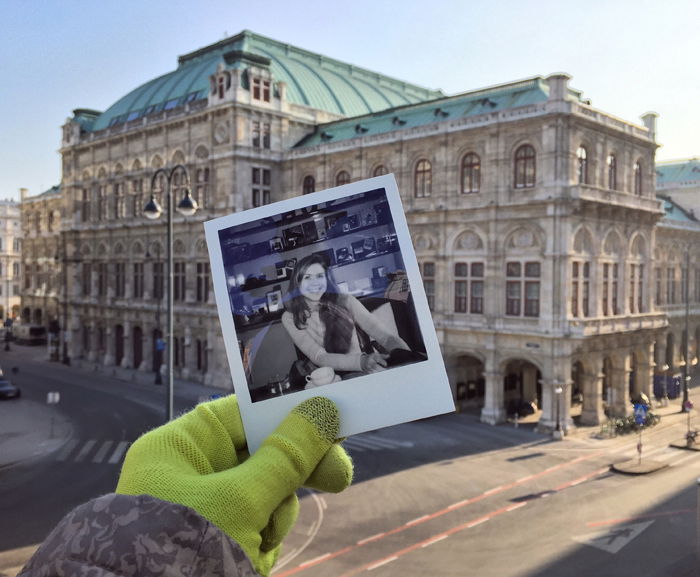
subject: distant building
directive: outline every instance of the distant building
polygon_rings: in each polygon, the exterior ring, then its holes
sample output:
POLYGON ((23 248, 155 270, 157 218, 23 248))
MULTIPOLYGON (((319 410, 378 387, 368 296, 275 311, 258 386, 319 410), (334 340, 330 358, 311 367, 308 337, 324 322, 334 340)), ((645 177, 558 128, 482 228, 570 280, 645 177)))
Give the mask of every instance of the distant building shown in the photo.
POLYGON ((63 271, 61 264, 62 255, 61 216, 64 202, 60 186, 55 186, 37 196, 29 196, 26 189, 22 189, 20 208, 23 232, 23 245, 22 256, 23 272, 21 318, 23 324, 43 325, 56 336, 58 332, 59 312, 59 301, 63 271))
MULTIPOLYGON (((681 260, 666 261, 689 238, 699 238, 692 216, 680 228, 656 198, 655 149, 656 115, 647 113, 637 125, 595 109, 563 74, 532 78, 448 97, 245 31, 179 58, 177 69, 138 87, 104 112, 78 108, 63 126, 60 241, 42 243, 42 231, 27 231, 33 238, 31 316, 44 292, 38 275, 55 248, 65 268, 61 315, 69 354, 76 364, 101 367, 138 379, 151 378, 162 362, 165 223, 145 220, 142 213, 156 169, 182 164, 187 168, 194 196, 202 208, 191 218, 174 218, 175 333, 171 342, 177 376, 226 388, 232 386, 210 285, 210 271, 201 223, 211 218, 384 173, 395 173, 455 398, 460 405, 479 407, 484 422, 502 423, 520 403, 533 403, 541 410, 540 425, 544 430, 571 425, 571 402, 582 400, 580 423, 591 425, 630 411, 629 396, 650 390, 662 359, 676 369, 683 359, 677 323, 671 322, 663 291, 674 291, 682 274, 691 275, 694 294, 700 290, 697 260, 683 273, 681 260), (660 274, 665 282, 660 294, 655 289, 660 274)), ((691 354, 697 355, 699 302, 692 302, 691 354)), ((38 196, 28 223, 50 213, 38 196)), ((180 195, 185 184, 180 176, 173 179, 174 199, 180 195)), ((154 192, 162 203, 163 183, 156 180, 154 192)))
POLYGON ((13 200, 0 200, 0 324, 8 318, 18 319, 20 311, 22 273, 21 275, 22 234, 19 204, 13 200))
POLYGON ((663 196, 684 207, 695 216, 700 216, 700 159, 695 157, 690 159, 658 162, 656 166, 656 173, 657 191, 663 196))

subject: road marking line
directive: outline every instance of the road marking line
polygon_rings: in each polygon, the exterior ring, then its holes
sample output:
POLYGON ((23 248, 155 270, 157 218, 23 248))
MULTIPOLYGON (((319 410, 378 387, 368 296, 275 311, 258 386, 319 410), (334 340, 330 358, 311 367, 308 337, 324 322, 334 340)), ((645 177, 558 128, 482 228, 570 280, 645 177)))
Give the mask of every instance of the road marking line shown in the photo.
POLYGON ((398 557, 397 556, 393 556, 367 567, 367 571, 371 571, 382 566, 394 561, 398 559, 398 557))
POLYGON ((438 536, 427 541, 422 544, 421 543, 421 548, 424 548, 434 544, 448 538, 449 535, 445 534, 438 536))
POLYGON ((490 495, 497 492, 501 491, 503 488, 503 486, 498 486, 487 491, 483 492, 483 495, 490 495))
POLYGON ((529 480, 535 477, 532 474, 521 478, 516 481, 516 483, 521 483, 529 480))
POLYGON ((522 503, 515 504, 506 508, 506 512, 510 512, 525 506, 527 505, 527 502, 520 502, 522 503))
POLYGON ((331 553, 329 552, 327 553, 319 556, 303 563, 299 565, 300 568, 303 567, 318 563, 330 557, 331 553))
POLYGON ((102 461, 113 444, 113 441, 109 440, 104 442, 98 451, 95 455, 92 460, 93 463, 98 463, 102 462, 102 461))
POLYGON ((76 439, 71 439, 61 451, 58 455, 56 459, 58 461, 65 461, 69 455, 75 448, 78 444, 79 441, 76 439))
POLYGON ((121 441, 117 446, 114 451, 112 455, 108 461, 109 464, 115 464, 119 462, 126 450, 130 443, 129 441, 121 441))
POLYGON ((426 514, 420 517, 414 519, 406 523, 405 522, 405 526, 409 526, 417 524, 429 518, 430 516, 426 514))
POLYGON ((387 532, 383 532, 364 539, 357 542, 357 545, 360 546, 370 542, 381 538, 385 536, 387 532))
POLYGON ((449 510, 459 508, 467 504, 472 500, 470 499, 467 499, 454 503, 446 508, 449 510))
MULTIPOLYGON (((515 482, 494 488, 484 493, 457 503, 453 504, 430 515, 425 515, 425 520, 410 526, 405 524, 362 540, 330 554, 330 557, 324 557, 323 561, 343 555, 369 543, 405 531, 426 521, 446 514, 456 509, 469 504, 479 502, 494 493, 508 490, 517 486, 522 483, 515 482)), ((557 465, 532 475, 533 479, 541 478, 554 471, 566 468, 578 463, 603 455, 605 451, 597 451, 557 465)), ((443 533, 448 536, 483 523, 498 515, 505 513, 508 508, 504 507, 490 514, 470 522, 455 527, 443 533)), ((303 571, 309 567, 309 562, 275 575, 277 577, 289 577, 303 571)), ((397 558, 414 550, 419 549, 423 541, 421 541, 395 553, 397 558)), ((343 573, 340 577, 349 577, 367 569, 369 565, 365 564, 343 573)), ((590 476, 596 476, 609 470, 609 465, 596 471, 590 476)), ((320 561, 313 563, 318 566, 320 561)))
POLYGON ((78 454, 75 458, 73 462, 82 462, 90 451, 91 451, 96 442, 95 438, 87 441, 78 454))
POLYGON ((490 520, 491 518, 492 517, 488 516, 466 524, 466 528, 472 528, 486 522, 490 520))

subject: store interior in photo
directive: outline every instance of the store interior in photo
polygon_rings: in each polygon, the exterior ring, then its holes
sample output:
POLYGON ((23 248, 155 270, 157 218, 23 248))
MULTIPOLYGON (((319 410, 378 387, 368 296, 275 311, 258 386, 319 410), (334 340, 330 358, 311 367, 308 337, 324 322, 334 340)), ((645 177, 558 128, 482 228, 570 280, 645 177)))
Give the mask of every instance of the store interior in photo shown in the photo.
POLYGON ((257 401, 296 391, 287 378, 293 362, 304 358, 302 353, 296 348, 281 323, 290 278, 298 260, 316 252, 322 255, 340 292, 354 295, 378 318, 416 351, 425 351, 394 225, 384 188, 310 206, 219 231, 224 269, 228 285, 229 300, 252 401, 257 401))

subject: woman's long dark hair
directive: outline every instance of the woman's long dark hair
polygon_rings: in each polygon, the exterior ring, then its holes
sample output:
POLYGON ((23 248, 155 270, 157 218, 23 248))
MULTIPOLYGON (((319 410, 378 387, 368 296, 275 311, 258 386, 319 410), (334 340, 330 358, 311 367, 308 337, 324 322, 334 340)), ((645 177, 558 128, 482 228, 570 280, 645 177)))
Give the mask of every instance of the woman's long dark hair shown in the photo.
POLYGON ((311 312, 306 300, 299 290, 301 280, 309 267, 314 264, 318 264, 322 266, 325 272, 327 285, 326 291, 320 300, 319 315, 325 327, 324 347, 327 352, 334 353, 345 353, 349 350, 354 326, 354 322, 345 303, 345 297, 341 294, 331 276, 326 258, 319 254, 313 254, 300 259, 295 266, 289 283, 286 306, 293 316, 295 326, 300 330, 306 328, 306 324, 311 312))

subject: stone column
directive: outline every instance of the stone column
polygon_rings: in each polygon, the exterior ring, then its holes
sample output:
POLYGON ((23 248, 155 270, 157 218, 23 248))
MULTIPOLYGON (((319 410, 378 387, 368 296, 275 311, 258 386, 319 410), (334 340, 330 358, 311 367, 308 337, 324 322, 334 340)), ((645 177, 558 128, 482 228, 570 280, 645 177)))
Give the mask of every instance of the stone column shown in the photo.
MULTIPOLYGON (((481 421, 493 425, 506 421, 506 411, 504 405, 504 395, 503 374, 499 371, 490 370, 487 368, 483 373, 485 380, 485 391, 484 406, 481 412, 481 421)), ((487 367, 492 363, 487 363, 487 367)))
POLYGON ((625 417, 631 412, 631 406, 629 400, 628 386, 630 370, 629 365, 629 356, 625 356, 621 365, 614 365, 612 372, 612 385, 611 390, 613 398, 610 400, 612 409, 612 414, 616 417, 625 417))
POLYGON ((96 362, 98 357, 97 348, 97 328, 94 322, 92 322, 88 325, 89 329, 89 346, 88 350, 84 352, 86 357, 88 361, 92 362, 96 362))
POLYGON ((588 426, 600 425, 604 420, 605 416, 603 408, 603 399, 602 395, 604 375, 601 370, 602 366, 602 360, 598 358, 595 362, 595 372, 584 372, 582 376, 583 381, 582 385, 583 399, 582 410, 580 420, 582 425, 590 425, 588 426))
MULTIPOLYGON (((102 362, 102 364, 106 366, 110 366, 114 364, 115 360, 114 348, 115 346, 115 332, 114 328, 111 324, 105 326, 105 353, 102 362)), ((111 322, 110 318, 109 320, 105 322, 111 322)))
POLYGON ((123 324, 123 342, 124 352, 121 364, 121 368, 132 368, 134 364, 132 338, 132 323, 126 320, 123 324))

